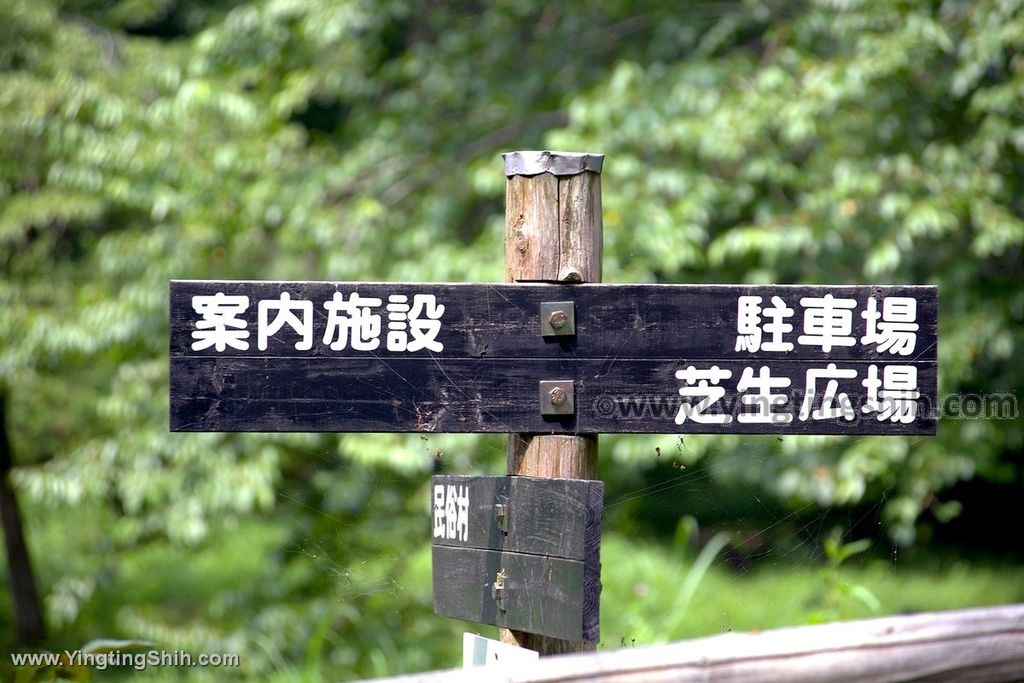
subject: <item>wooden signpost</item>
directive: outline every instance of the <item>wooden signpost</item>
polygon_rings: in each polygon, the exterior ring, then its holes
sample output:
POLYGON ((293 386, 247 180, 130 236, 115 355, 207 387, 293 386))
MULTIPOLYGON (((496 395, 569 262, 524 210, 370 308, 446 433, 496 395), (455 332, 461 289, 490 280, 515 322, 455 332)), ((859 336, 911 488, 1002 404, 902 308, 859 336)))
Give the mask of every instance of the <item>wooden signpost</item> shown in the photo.
POLYGON ((600 482, 596 482, 597 433, 935 434, 937 291, 930 286, 660 285, 601 284, 600 155, 528 152, 506 155, 506 284, 175 281, 170 286, 170 427, 176 431, 496 432, 509 433, 509 477, 435 478, 433 483, 435 607, 438 613, 504 626, 503 640, 550 654, 590 647, 598 635, 600 482))

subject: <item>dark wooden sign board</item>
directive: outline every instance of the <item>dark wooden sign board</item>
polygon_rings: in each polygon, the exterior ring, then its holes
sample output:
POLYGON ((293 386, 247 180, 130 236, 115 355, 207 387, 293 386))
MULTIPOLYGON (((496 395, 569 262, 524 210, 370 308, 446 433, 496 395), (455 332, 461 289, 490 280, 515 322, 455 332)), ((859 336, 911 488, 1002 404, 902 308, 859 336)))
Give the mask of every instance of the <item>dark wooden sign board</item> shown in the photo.
POLYGON ((600 540, 603 509, 603 483, 599 481, 518 477, 434 476, 431 481, 434 607, 436 614, 558 638, 594 643, 599 638, 600 540))
POLYGON ((929 286, 845 286, 448 284, 212 281, 173 281, 170 288, 171 428, 176 431, 518 432, 560 434, 623 433, 935 434, 937 288, 929 286), (562 415, 541 414, 539 382, 565 380, 573 384, 573 412, 562 415), (541 308, 543 304, 571 304, 573 334, 552 334, 541 308))

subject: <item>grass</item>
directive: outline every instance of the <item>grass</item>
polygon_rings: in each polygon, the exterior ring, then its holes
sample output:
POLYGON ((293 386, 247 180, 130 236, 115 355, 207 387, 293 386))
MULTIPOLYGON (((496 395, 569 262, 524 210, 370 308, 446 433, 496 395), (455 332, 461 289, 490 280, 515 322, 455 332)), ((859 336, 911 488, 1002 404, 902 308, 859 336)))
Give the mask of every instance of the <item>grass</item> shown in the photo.
POLYGON ((737 575, 718 562, 705 571, 687 605, 685 585, 696 563, 692 553, 681 553, 660 545, 607 534, 602 543, 602 577, 604 586, 601 603, 602 647, 612 648, 672 641, 731 631, 761 630, 817 622, 829 611, 844 619, 1024 602, 1024 567, 973 562, 960 558, 903 563, 869 558, 840 566, 834 575, 824 564, 772 562, 737 575), (848 590, 836 590, 843 588, 864 588, 877 599, 877 610, 848 590))

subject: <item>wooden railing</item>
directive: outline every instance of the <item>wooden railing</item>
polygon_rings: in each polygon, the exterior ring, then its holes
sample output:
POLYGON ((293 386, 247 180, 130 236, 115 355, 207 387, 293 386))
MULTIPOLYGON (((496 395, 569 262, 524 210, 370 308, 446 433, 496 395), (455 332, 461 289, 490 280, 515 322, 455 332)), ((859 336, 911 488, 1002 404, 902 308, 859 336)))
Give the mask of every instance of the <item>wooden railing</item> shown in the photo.
POLYGON ((893 682, 916 681, 995 682, 1024 681, 1024 604, 909 615, 755 632, 731 633, 670 644, 549 657, 516 669, 491 667, 433 672, 387 679, 393 683, 473 681, 544 682, 566 681, 609 682, 670 681, 689 682, 728 681, 732 683, 851 681, 893 682))

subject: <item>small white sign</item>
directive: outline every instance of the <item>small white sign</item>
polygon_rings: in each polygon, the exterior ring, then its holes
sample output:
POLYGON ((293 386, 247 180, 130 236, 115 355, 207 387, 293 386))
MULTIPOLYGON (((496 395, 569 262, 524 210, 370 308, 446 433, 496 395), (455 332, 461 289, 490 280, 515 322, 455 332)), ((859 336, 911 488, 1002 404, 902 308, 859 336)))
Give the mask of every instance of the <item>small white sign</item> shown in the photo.
POLYGON ((470 633, 464 633, 463 642, 464 646, 463 659, 463 668, 470 668, 484 666, 503 666, 527 664, 539 659, 538 652, 470 633))

